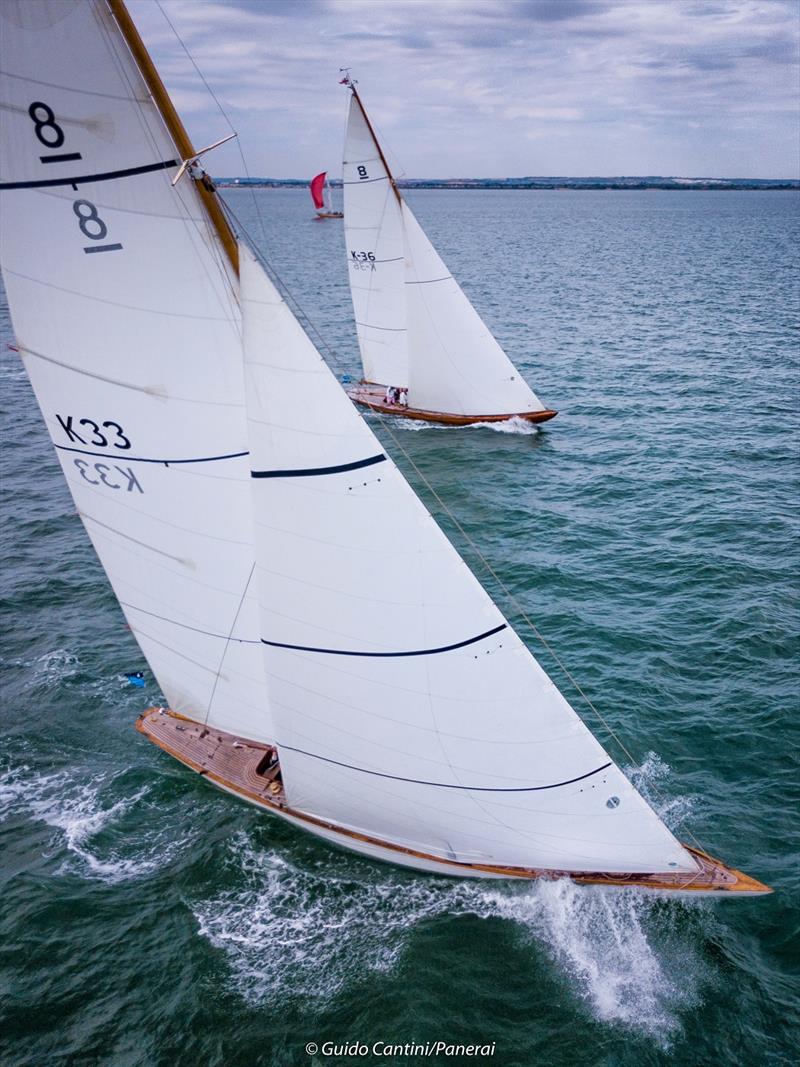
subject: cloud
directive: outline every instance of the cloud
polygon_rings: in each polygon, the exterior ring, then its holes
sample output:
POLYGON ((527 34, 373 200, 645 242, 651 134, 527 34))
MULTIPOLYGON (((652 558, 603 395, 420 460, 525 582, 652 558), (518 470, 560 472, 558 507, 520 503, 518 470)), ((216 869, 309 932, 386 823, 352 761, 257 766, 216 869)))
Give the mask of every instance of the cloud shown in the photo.
MULTIPOLYGON (((295 178, 324 168, 338 172, 347 93, 337 84, 339 67, 352 67, 375 123, 409 176, 507 176, 527 174, 706 174, 724 176, 793 177, 797 170, 797 117, 798 21, 794 0, 567 0, 161 0, 163 8, 238 131, 251 173, 295 178)), ((157 6, 149 0, 131 0, 131 11, 196 141, 209 144, 228 128, 157 6)), ((240 173, 243 166, 235 150, 226 146, 210 161, 214 173, 240 173)))

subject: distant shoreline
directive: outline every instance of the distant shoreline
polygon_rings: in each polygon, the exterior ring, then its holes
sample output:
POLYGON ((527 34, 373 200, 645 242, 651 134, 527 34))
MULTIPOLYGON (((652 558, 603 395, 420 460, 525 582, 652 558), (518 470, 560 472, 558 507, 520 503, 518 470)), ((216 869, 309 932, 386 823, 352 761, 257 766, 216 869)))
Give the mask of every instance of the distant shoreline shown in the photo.
MULTIPOLYGON (((401 179, 396 182, 400 188, 409 189, 482 190, 624 190, 725 191, 800 191, 800 180, 788 179, 725 179, 649 177, 576 178, 559 177, 543 178, 525 177, 509 179, 401 179)), ((241 178, 222 177, 213 179, 220 188, 306 188, 309 181, 302 179, 241 178)), ((330 186, 341 187, 341 179, 331 179, 330 186)))

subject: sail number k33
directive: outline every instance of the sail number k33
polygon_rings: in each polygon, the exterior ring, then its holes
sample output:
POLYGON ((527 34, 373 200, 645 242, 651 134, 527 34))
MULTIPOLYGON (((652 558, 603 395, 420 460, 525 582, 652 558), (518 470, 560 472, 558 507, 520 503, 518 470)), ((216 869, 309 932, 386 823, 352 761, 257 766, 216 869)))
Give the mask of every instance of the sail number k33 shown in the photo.
MULTIPOLYGON (((28 114, 34 125, 34 133, 38 141, 48 149, 59 148, 64 145, 66 137, 62 127, 57 123, 54 111, 49 105, 41 101, 33 101, 28 109, 28 114)), ((76 199, 72 205, 73 212, 77 219, 80 231, 85 238, 93 242, 105 241, 108 234, 108 227, 100 217, 96 205, 86 199, 76 199)), ((41 164, 50 164, 76 161, 82 158, 79 152, 61 152, 38 156, 41 164)), ((84 254, 118 251, 124 249, 120 242, 103 243, 83 246, 84 254)), ((77 192, 78 184, 73 184, 73 189, 77 192)))
POLYGON ((123 468, 116 465, 112 467, 105 463, 90 462, 75 457, 73 461, 83 480, 94 486, 103 485, 112 489, 143 493, 143 490, 136 476, 131 468, 123 468))
POLYGON ((84 418, 77 420, 71 415, 64 417, 56 412, 56 418, 67 436, 71 443, 78 443, 84 445, 92 445, 99 448, 113 447, 122 450, 131 449, 131 443, 120 425, 112 420, 106 420, 99 424, 92 419, 84 418))

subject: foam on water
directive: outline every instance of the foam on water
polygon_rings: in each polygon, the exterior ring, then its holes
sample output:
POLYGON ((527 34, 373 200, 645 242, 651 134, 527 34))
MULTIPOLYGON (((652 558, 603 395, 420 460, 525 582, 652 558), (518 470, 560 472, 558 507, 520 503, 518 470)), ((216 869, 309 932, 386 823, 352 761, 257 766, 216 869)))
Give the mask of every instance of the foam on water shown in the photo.
POLYGON ((78 672, 80 664, 78 657, 67 649, 60 648, 48 652, 38 657, 34 663, 34 671, 37 682, 47 688, 56 688, 63 682, 75 676, 78 672))
POLYGON ((673 832, 677 832, 696 809, 699 798, 685 794, 671 796, 661 790, 666 787, 671 773, 669 765, 663 761, 657 753, 650 751, 640 764, 625 766, 624 772, 636 788, 664 822, 673 832))
POLYGON ((565 880, 520 886, 504 883, 403 876, 387 868, 332 852, 324 866, 295 865, 272 848, 259 849, 245 831, 231 841, 229 859, 242 884, 208 900, 190 902, 201 934, 226 955, 234 987, 249 1003, 278 1002, 288 996, 328 1000, 347 984, 395 967, 420 924, 467 915, 513 923, 523 952, 542 946, 595 1019, 645 1033, 666 1048, 681 1027, 679 1013, 699 998, 706 975, 693 947, 692 918, 702 912, 696 905, 664 901, 637 890, 614 891, 587 889, 565 880))
POLYGON ((497 433, 527 436, 536 436, 540 432, 537 426, 521 418, 513 418, 500 422, 478 422, 463 426, 459 426, 398 417, 384 416, 390 418, 392 429, 403 429, 411 431, 436 430, 441 431, 490 430, 497 433))
POLYGON ((66 849, 69 854, 57 870, 58 874, 78 874, 110 883, 115 883, 141 877, 161 867, 186 846, 190 836, 176 834, 165 820, 154 825, 145 818, 142 831, 123 826, 124 820, 150 793, 151 786, 143 786, 114 799, 121 775, 100 775, 83 782, 66 770, 47 774, 34 772, 25 764, 0 771, 0 822, 20 814, 44 823, 57 831, 54 841, 54 853, 66 849))

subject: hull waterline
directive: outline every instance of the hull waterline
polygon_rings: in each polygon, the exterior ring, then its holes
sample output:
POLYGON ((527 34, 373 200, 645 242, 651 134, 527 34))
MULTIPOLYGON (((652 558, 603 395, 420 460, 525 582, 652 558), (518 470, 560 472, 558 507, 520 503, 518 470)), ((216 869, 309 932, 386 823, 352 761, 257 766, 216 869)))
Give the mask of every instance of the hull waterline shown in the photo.
POLYGON ((604 872, 570 872, 463 862, 430 854, 337 825, 289 806, 282 788, 276 750, 271 745, 251 741, 199 723, 164 708, 149 708, 138 718, 135 728, 160 748, 219 788, 265 810, 334 845, 377 860, 427 873, 470 878, 534 881, 568 878, 577 883, 615 889, 635 887, 673 896, 755 897, 773 892, 769 887, 693 847, 685 846, 699 867, 695 874, 639 874, 604 872))

